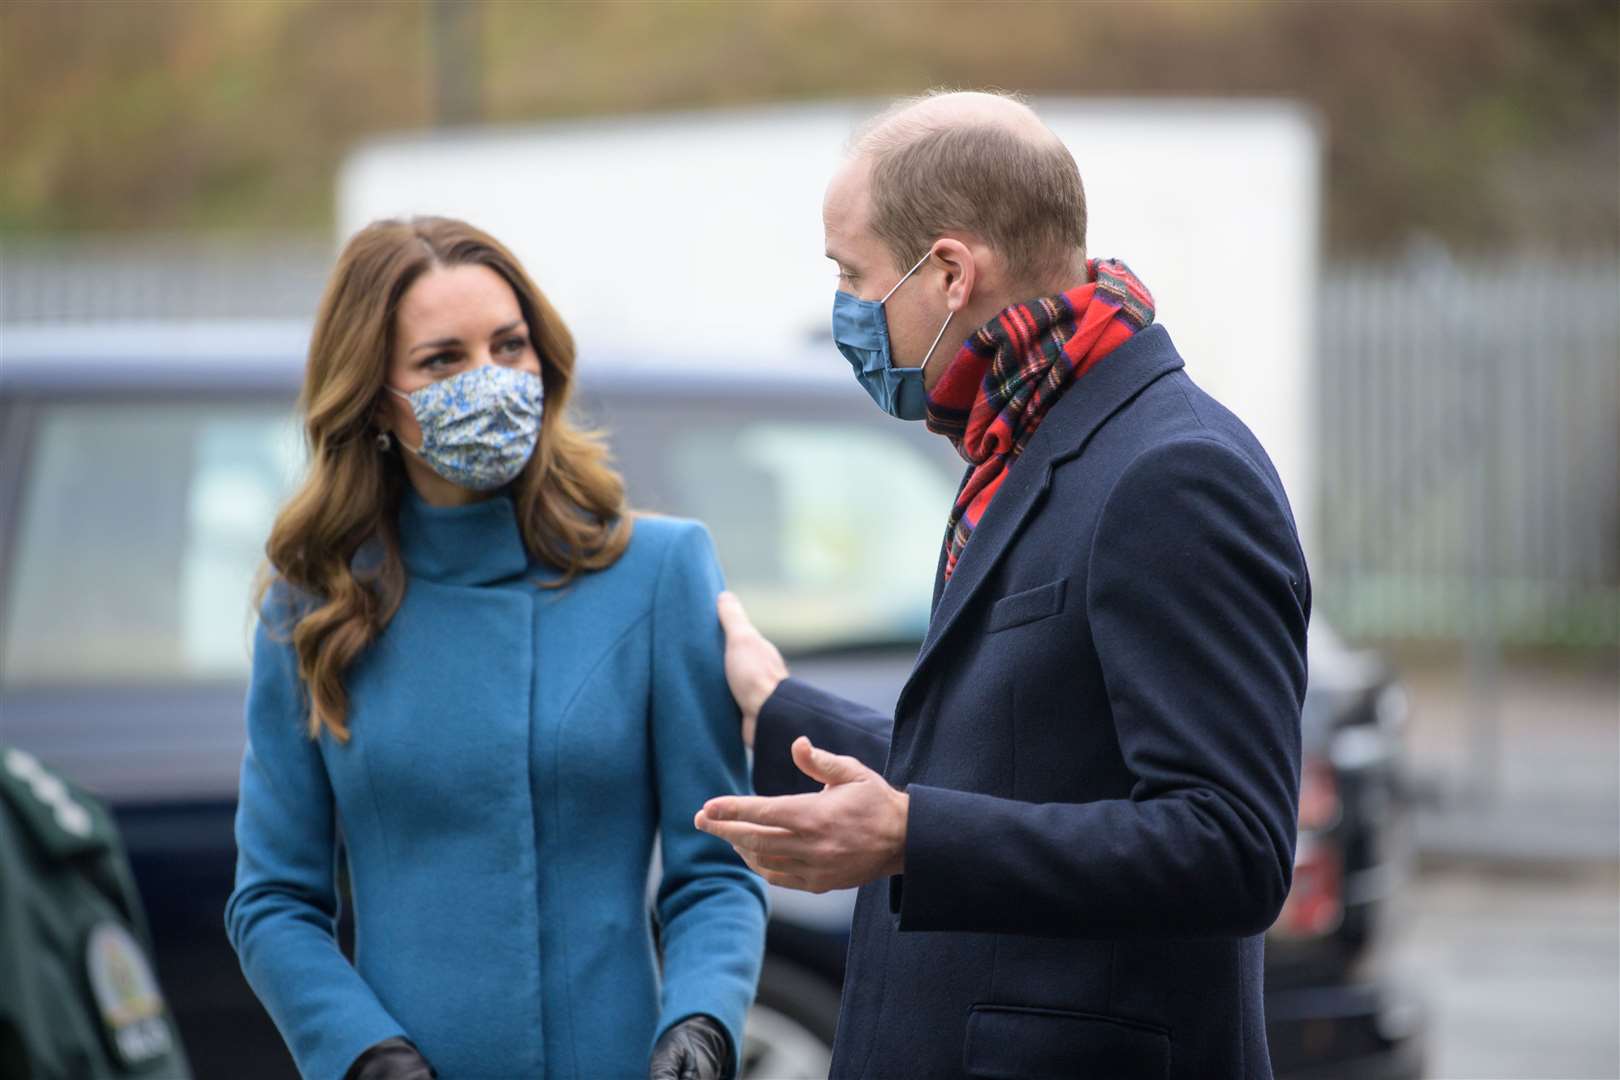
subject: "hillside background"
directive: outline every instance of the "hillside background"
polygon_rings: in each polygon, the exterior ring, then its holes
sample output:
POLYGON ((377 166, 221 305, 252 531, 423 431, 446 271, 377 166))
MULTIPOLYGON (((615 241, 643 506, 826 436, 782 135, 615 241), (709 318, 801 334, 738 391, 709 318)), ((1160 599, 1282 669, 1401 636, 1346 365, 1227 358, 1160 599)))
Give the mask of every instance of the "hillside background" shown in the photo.
POLYGON ((1160 0, 1146 3, 776 2, 343 2, 319 0, 4 0, 0 23, 0 236, 156 230, 327 234, 336 163, 363 136, 457 121, 520 122, 651 109, 915 92, 935 84, 1011 87, 1031 94, 1288 96, 1314 103, 1324 120, 1328 150, 1328 255, 1386 254, 1420 237, 1459 252, 1611 250, 1620 245, 1620 77, 1620 5, 1611 0, 1431 0, 1417 3, 1160 0))

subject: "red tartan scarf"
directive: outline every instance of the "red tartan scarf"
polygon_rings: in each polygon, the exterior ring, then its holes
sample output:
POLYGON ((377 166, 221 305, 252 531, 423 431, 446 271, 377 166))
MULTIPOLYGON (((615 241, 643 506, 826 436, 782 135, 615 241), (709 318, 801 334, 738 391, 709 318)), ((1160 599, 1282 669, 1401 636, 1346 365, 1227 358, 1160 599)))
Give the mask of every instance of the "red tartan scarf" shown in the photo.
POLYGON ((928 396, 927 428, 950 439, 972 469, 959 492, 951 515, 944 574, 948 581, 972 533, 1012 465, 1039 426, 1046 413, 1072 383, 1155 317, 1152 295, 1121 261, 1088 259, 1088 283, 1065 292, 1007 308, 966 341, 928 396))

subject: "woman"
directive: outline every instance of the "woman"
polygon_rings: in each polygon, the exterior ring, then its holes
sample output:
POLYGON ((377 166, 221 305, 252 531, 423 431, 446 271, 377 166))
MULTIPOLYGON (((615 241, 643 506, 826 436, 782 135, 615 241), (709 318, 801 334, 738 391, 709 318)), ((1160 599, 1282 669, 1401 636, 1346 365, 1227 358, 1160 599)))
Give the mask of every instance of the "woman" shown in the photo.
POLYGON ((256 634, 237 825, 239 865, 226 923, 244 970, 307 1078, 501 1077, 714 1076, 735 1070, 742 1022, 756 984, 763 949, 764 889, 724 842, 696 831, 691 820, 707 796, 746 789, 745 761, 713 611, 721 580, 707 532, 693 522, 631 516, 603 448, 567 420, 575 353, 565 326, 513 257, 493 238, 457 220, 374 223, 349 242, 328 286, 313 335, 302 401, 311 458, 308 478, 279 515, 267 546, 272 577, 256 634), (336 946, 335 839, 342 828, 357 937, 352 967, 336 946), (661 841, 663 876, 656 898, 662 973, 647 912, 648 863, 655 838, 661 841))

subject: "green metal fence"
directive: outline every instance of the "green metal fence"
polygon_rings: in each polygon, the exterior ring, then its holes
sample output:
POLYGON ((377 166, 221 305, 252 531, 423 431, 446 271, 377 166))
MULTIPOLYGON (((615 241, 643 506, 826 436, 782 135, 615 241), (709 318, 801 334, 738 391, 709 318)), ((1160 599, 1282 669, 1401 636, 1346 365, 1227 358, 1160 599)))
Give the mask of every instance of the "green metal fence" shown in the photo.
POLYGON ((1337 263, 1324 274, 1319 317, 1320 561, 1314 572, 1320 606, 1349 637, 1388 640, 1452 640, 1485 637, 1507 645, 1605 647, 1620 645, 1620 263, 1611 257, 1578 260, 1524 259, 1462 263, 1432 252, 1390 263, 1337 263))

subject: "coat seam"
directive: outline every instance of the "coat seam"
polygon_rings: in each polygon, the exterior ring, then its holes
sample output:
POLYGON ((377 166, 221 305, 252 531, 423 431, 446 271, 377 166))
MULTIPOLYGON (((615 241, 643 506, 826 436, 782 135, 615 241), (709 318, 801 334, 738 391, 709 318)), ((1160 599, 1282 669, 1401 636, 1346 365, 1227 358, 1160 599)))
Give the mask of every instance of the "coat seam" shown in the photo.
MULTIPOLYGON (((659 781, 661 764, 658 748, 656 708, 659 679, 657 616, 667 569, 681 538, 677 536, 670 539, 660 557, 649 608, 637 622, 637 628, 644 622, 647 628, 648 656, 647 662, 648 696, 644 719, 652 778, 653 826, 655 834, 659 837, 660 851, 662 858, 662 840, 663 800, 659 781)), ((661 931, 654 959, 659 975, 657 982, 658 997, 655 1024, 655 1038, 660 1034, 666 1006, 667 974, 664 963, 665 942, 662 932, 663 913, 660 905, 654 902, 661 931)))
POLYGON ((592 664, 568 698, 567 702, 559 709, 559 719, 565 717, 572 709, 596 673, 639 628, 653 616, 650 610, 636 617, 613 641, 592 664))
MULTIPOLYGON (((554 730, 549 779, 552 796, 553 817, 556 829, 562 830, 564 826, 562 813, 560 776, 562 732, 569 710, 565 707, 559 714, 554 730)), ((575 1028, 572 1002, 563 1005, 569 1033, 570 1062, 574 1076, 579 1076, 577 1036, 575 1028)), ((571 984, 572 966, 568 943, 570 935, 564 920, 564 932, 558 937, 563 962, 564 984, 571 984)), ((542 971, 542 999, 544 995, 544 979, 542 971)), ((537 845, 536 857, 538 862, 539 854, 537 845)), ((557 872, 553 866, 553 876, 557 872)))
MULTIPOLYGON (((564 825, 561 802, 562 786, 560 779, 563 729, 574 706, 598 670, 611 659, 639 628, 652 618, 651 608, 634 619, 601 654, 586 673, 565 704, 559 709, 557 722, 554 726, 553 749, 551 756, 550 783, 554 821, 560 830, 564 825)), ((573 1076, 579 1076, 578 1043, 572 1005, 564 1009, 569 1033, 569 1048, 573 1076)), ((559 938, 565 981, 571 981, 572 965, 568 944, 569 934, 566 930, 559 938)))
MULTIPOLYGON (((530 593, 528 597, 529 646, 528 651, 530 662, 527 715, 528 723, 527 770, 531 810, 530 817, 535 873, 535 889, 536 953, 539 971, 538 999, 541 1030, 542 1060, 544 1061, 544 1029, 547 1006, 545 998, 545 956, 540 947, 542 937, 539 886, 542 871, 540 854, 541 834, 534 791, 537 737, 537 703, 536 684, 541 675, 538 654, 538 621, 541 609, 541 595, 530 593)), ((554 729, 556 741, 553 746, 551 783, 554 815, 560 819, 560 785, 556 782, 557 760, 560 755, 562 715, 554 729)), ((565 1006, 571 1057, 575 1054, 572 1004, 565 1006)), ((564 933, 562 952, 565 977, 570 968, 566 944, 568 935, 564 933)))
MULTIPOLYGON (((385 866, 385 873, 388 880, 393 880, 393 857, 387 828, 382 826, 385 819, 382 815, 372 772, 372 761, 370 755, 362 754, 362 766, 368 798, 374 818, 379 826, 378 830, 385 866)), ((349 851, 350 842, 346 831, 342 827, 343 818, 336 796, 336 785, 332 784, 330 770, 328 770, 328 784, 333 794, 333 813, 337 828, 333 831, 342 839, 343 857, 350 869, 349 876, 351 901, 358 910, 358 902, 354 895, 355 889, 355 876, 352 869, 354 861, 349 851)), ((358 920, 355 919, 355 928, 358 935, 358 920)))
MULTIPOLYGON (((1245 995, 1241 992, 1237 995, 1238 1015, 1238 1034, 1237 1045, 1239 1069, 1239 1075, 1248 1077, 1246 1059, 1247 1027, 1245 1001, 1245 995)), ((1238 948, 1240 970, 1239 975, 1240 986, 1246 986, 1248 982, 1249 959, 1241 941, 1238 948)))

